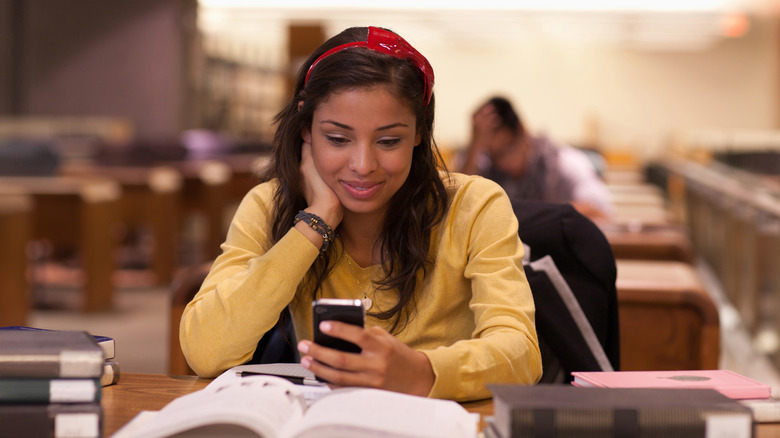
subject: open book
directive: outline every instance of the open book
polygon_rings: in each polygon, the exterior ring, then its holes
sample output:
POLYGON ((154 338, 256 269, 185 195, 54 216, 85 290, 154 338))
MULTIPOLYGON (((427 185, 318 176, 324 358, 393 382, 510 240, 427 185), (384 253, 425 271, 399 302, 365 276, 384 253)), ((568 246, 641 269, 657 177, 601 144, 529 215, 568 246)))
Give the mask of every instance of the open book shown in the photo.
POLYGON ((479 416, 468 412, 456 402, 431 399, 375 389, 357 388, 341 388, 325 393, 308 405, 300 386, 278 377, 254 375, 235 379, 215 381, 204 389, 175 399, 158 412, 143 412, 119 431, 113 438, 207 437, 318 438, 337 437, 341 438, 375 436, 402 438, 440 437, 445 438, 476 438, 479 416))

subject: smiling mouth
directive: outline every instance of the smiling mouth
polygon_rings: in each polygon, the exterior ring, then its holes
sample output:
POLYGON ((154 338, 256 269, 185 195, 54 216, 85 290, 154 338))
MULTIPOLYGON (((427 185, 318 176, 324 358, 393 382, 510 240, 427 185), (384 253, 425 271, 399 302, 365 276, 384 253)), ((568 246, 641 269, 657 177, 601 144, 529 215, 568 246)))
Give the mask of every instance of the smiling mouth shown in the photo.
POLYGON ((365 183, 358 185, 347 183, 349 182, 342 181, 342 185, 349 194, 353 197, 359 199, 364 199, 369 198, 376 194, 380 189, 383 183, 365 183))

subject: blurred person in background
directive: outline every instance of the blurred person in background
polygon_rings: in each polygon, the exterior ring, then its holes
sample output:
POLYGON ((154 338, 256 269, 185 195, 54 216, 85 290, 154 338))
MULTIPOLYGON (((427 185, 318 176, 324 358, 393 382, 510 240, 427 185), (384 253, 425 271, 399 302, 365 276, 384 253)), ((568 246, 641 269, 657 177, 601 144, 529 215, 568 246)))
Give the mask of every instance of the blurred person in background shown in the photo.
POLYGON ((571 203, 579 212, 593 220, 609 220, 613 210, 609 192, 596 170, 592 162, 584 152, 571 146, 557 144, 544 135, 531 135, 508 99, 496 96, 483 103, 472 117, 472 134, 460 170, 467 174, 478 174, 493 180, 503 187, 512 201, 531 200, 558 203, 571 203))

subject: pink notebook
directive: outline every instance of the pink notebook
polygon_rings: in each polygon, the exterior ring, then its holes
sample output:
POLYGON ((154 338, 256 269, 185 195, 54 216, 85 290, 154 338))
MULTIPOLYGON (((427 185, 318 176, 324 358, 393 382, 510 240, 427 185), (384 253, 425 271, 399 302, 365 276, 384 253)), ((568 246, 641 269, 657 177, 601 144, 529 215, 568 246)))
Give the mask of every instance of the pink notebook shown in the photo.
POLYGON ((574 386, 587 387, 634 388, 707 388, 714 389, 733 399, 755 399, 770 398, 772 389, 767 385, 728 370, 685 370, 683 371, 625 371, 603 372, 572 372, 574 386))

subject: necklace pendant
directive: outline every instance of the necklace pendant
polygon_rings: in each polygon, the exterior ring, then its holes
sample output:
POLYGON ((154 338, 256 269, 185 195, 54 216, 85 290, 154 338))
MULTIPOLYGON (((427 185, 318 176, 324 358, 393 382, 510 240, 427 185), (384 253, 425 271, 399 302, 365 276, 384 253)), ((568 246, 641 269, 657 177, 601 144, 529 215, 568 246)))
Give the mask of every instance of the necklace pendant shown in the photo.
POLYGON ((364 310, 368 311, 372 306, 372 300, 366 296, 364 296, 361 300, 364 310))

